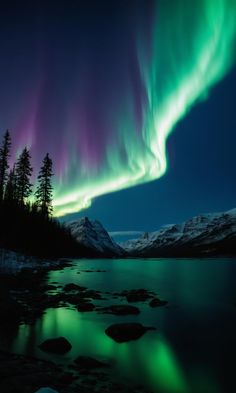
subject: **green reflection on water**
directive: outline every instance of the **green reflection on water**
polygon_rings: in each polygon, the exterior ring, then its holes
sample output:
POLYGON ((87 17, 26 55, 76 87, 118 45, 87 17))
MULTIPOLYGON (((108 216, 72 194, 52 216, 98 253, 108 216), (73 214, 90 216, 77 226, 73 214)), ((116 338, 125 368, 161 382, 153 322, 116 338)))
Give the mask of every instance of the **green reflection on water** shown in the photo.
POLYGON ((18 335, 13 343, 13 350, 24 353, 38 355, 56 360, 59 357, 52 354, 45 354, 37 347, 44 339, 61 336, 65 336, 72 344, 73 348, 69 353, 62 358, 72 360, 79 354, 89 352, 106 356, 110 354, 115 343, 104 334, 104 330, 100 326, 99 321, 94 321, 91 319, 87 319, 78 312, 73 310, 69 310, 65 308, 59 308, 57 309, 48 309, 46 313, 38 320, 34 326, 22 325, 19 329, 18 335), (33 335, 34 339, 30 350, 28 350, 28 341, 33 335))
MULTIPOLYGON (((200 393, 204 392, 219 393, 225 390, 221 390, 218 363, 214 361, 214 354, 209 356, 216 346, 211 344, 214 337, 221 344, 220 338, 223 331, 234 337, 234 327, 236 323, 235 308, 230 306, 236 297, 235 284, 236 265, 234 259, 190 260, 163 260, 108 260, 92 261, 75 261, 74 267, 69 267, 60 272, 55 270, 49 274, 49 282, 56 281, 62 285, 72 282, 89 288, 112 292, 142 287, 154 291, 161 297, 168 300, 170 305, 160 309, 152 309, 146 304, 138 304, 141 312, 138 316, 122 317, 93 313, 82 313, 66 308, 50 309, 32 326, 22 325, 17 332, 4 331, 0 337, 1 348, 9 350, 12 342, 12 352, 28 354, 62 363, 72 362, 78 355, 86 355, 110 361, 115 375, 123 382, 128 379, 134 384, 144 384, 152 391, 160 393, 200 393), (139 340, 119 345, 105 335, 105 330, 111 323, 138 321, 148 326, 155 326, 157 331, 148 332, 139 340), (49 337, 65 336, 72 344, 72 350, 64 356, 59 356, 43 353, 37 346, 49 337), (202 344, 193 345, 193 350, 186 347, 184 337, 189 333, 193 339, 193 344, 197 336, 202 344), (76 273, 90 268, 105 269, 105 273, 76 273)), ((94 301, 95 304, 120 303, 124 300, 114 300, 108 295, 108 300, 94 301)), ((225 351, 220 345, 218 354, 225 355, 225 351)))
POLYGON ((63 308, 49 309, 33 326, 23 325, 19 328, 18 334, 13 342, 12 351, 37 356, 42 358, 66 363, 73 360, 79 355, 88 355, 96 357, 100 359, 106 359, 113 364, 116 376, 122 380, 131 380, 136 383, 143 383, 156 391, 172 393, 177 392, 184 393, 189 391, 179 363, 177 361, 173 351, 170 346, 164 338, 155 332, 149 332, 139 340, 121 344, 116 343, 105 334, 106 327, 115 321, 112 316, 97 315, 93 313, 82 314, 76 311, 63 308), (41 342, 48 338, 58 337, 59 336, 64 336, 72 343, 72 350, 64 356, 53 355, 42 352, 38 347, 41 342))
POLYGON ((169 344, 163 338, 156 343, 154 343, 148 362, 150 377, 157 386, 163 391, 172 392, 188 392, 190 391, 180 365, 177 360, 175 355, 169 344))

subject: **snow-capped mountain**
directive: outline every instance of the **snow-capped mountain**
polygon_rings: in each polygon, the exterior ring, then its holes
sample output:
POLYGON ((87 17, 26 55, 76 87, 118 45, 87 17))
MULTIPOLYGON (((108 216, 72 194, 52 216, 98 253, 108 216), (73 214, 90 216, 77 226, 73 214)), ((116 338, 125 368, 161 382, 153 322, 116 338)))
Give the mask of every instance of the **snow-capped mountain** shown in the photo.
POLYGON ((70 222, 66 225, 71 231, 72 235, 76 238, 78 242, 92 251, 94 255, 103 255, 108 257, 115 256, 121 256, 124 254, 124 250, 120 246, 114 242, 102 225, 99 221, 95 220, 94 221, 90 220, 86 217, 70 222))
POLYGON ((236 208, 229 211, 221 213, 205 214, 194 217, 180 224, 166 226, 155 232, 145 233, 139 238, 120 244, 129 255, 149 257, 162 256, 177 256, 210 255, 223 254, 228 255, 232 254, 236 255, 236 208))

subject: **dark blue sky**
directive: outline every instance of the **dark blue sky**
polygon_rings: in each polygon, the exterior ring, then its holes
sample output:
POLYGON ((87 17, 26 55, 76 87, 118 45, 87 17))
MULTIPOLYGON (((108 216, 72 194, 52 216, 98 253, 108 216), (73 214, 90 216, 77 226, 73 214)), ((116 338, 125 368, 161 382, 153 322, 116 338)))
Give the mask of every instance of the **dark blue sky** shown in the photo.
POLYGON ((169 139, 168 145, 169 167, 167 174, 157 181, 100 197, 93 202, 91 208, 80 213, 66 217, 66 219, 72 219, 86 215, 90 218, 100 220, 109 231, 145 230, 150 231, 157 229, 162 225, 170 223, 180 222, 194 215, 206 212, 222 211, 236 207, 236 73, 235 67, 218 85, 213 88, 208 99, 199 103, 189 113, 178 125, 169 139))

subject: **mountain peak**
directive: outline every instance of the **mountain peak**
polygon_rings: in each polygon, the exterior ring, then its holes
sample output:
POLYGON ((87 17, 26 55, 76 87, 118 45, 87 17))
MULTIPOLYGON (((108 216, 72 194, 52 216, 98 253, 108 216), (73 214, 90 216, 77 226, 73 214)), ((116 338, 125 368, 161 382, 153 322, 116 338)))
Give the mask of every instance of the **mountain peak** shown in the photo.
POLYGON ((91 220, 87 217, 83 217, 77 220, 67 223, 67 227, 71 230, 72 235, 76 238, 79 243, 85 246, 90 249, 94 252, 102 256, 121 256, 125 253, 120 246, 114 242, 114 240, 110 237, 108 233, 102 225, 98 220, 91 220))

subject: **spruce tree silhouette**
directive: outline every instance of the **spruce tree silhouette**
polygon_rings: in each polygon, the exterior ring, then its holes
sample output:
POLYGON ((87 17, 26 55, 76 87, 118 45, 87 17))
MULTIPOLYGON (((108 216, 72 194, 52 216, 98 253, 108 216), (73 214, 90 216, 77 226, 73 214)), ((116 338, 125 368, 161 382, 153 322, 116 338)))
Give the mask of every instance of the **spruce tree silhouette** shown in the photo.
POLYGON ((24 204, 31 193, 33 184, 32 186, 30 180, 33 170, 31 166, 30 161, 31 157, 28 149, 25 147, 22 152, 17 161, 16 166, 16 177, 17 191, 16 189, 17 194, 17 198, 20 205, 24 205, 24 204))
POLYGON ((16 163, 8 174, 9 165, 8 163, 11 141, 9 132, 7 131, 4 136, 2 146, 0 149, 0 194, 1 198, 0 203, 0 247, 31 255, 42 257, 60 257, 65 256, 69 257, 94 256, 90 249, 78 243, 71 233, 69 229, 52 216, 52 202, 53 188, 51 183, 52 171, 52 160, 47 153, 44 159, 38 177, 38 183, 35 194, 36 200, 33 202, 28 199, 32 191, 31 176, 33 170, 30 161, 31 157, 28 148, 24 148, 16 163))
POLYGON ((4 198, 8 203, 12 203, 17 201, 17 182, 15 166, 14 164, 13 169, 11 169, 6 183, 4 198))
POLYGON ((4 192, 8 174, 7 172, 9 167, 8 161, 10 153, 11 142, 11 138, 8 130, 4 133, 2 145, 0 149, 0 202, 2 202, 4 197, 4 192))
POLYGON ((52 216, 53 208, 52 204, 53 196, 53 188, 51 182, 51 177, 53 176, 52 169, 52 161, 48 153, 47 153, 43 160, 43 164, 40 170, 38 177, 37 176, 38 181, 38 185, 35 194, 36 199, 36 203, 43 216, 47 218, 51 217, 52 216))

